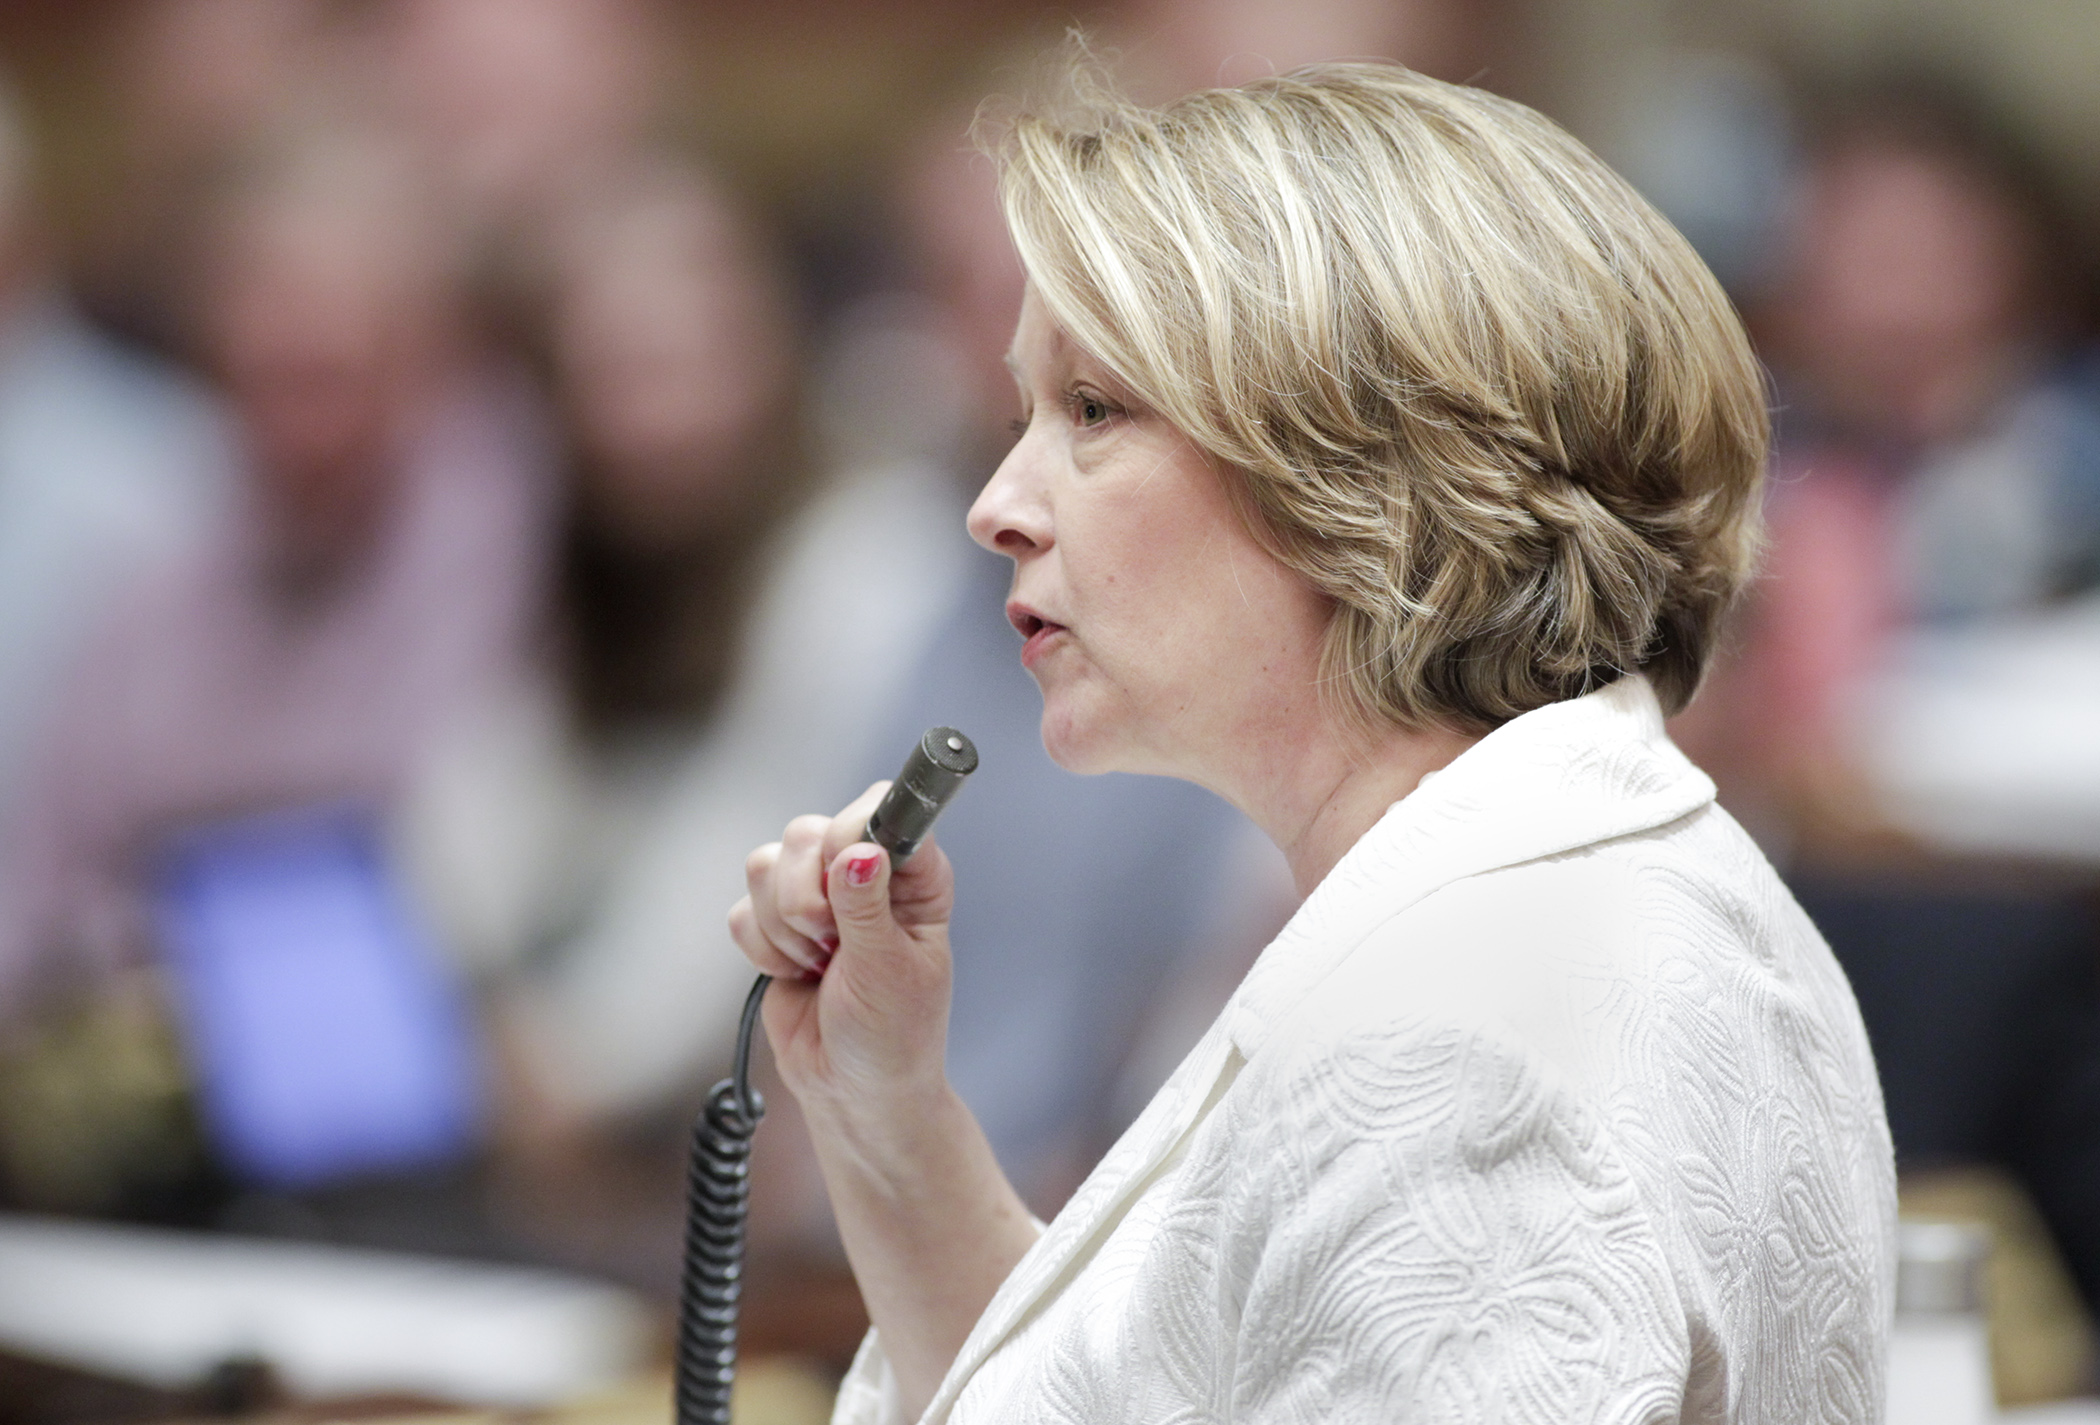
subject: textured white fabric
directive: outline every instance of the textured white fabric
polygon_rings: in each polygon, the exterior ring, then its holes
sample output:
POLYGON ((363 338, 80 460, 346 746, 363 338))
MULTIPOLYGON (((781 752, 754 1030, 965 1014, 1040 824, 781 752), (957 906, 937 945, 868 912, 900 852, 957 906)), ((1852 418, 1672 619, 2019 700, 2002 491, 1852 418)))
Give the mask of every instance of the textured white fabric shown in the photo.
MULTIPOLYGON (((923 1418, 955 1422, 1725 1421, 1776 1425, 1879 1421, 1893 1254, 1894 1168, 1872 1060, 1849 989, 1821 939, 1743 832, 1712 802, 1712 786, 1667 740, 1651 690, 1631 680, 1508 723, 1397 805, 1348 853, 1258 962, 1218 1022, 999 1290, 923 1418)), ((891 1372, 872 1333, 841 1392, 836 1420, 863 1425, 900 1421, 891 1372)))

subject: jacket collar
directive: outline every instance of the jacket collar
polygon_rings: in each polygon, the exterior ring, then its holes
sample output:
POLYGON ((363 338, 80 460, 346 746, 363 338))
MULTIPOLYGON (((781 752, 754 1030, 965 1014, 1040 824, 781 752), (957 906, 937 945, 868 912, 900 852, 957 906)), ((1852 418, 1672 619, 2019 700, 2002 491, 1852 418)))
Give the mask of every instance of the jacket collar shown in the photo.
POLYGON ((1242 1056, 1252 1059, 1278 1023, 1378 926, 1439 887, 1463 878, 1659 827, 1712 802, 1715 786, 1667 738, 1659 705, 1646 678, 1631 675, 1587 696, 1533 710, 1493 731, 1399 802, 1347 852, 1257 961, 1226 1009, 1223 1023, 1242 1056))
POLYGON ((1244 1064, 1260 1052, 1278 1023, 1378 927, 1442 886, 1458 879, 1666 825, 1713 801, 1714 785, 1667 740, 1659 705, 1645 679, 1633 675, 1597 692, 1530 712, 1496 729, 1390 809, 1342 858, 1263 953, 1221 1016, 1001 1287, 969 1337, 923 1420, 943 1422, 975 1370, 1072 1275, 1194 1129, 1244 1064))

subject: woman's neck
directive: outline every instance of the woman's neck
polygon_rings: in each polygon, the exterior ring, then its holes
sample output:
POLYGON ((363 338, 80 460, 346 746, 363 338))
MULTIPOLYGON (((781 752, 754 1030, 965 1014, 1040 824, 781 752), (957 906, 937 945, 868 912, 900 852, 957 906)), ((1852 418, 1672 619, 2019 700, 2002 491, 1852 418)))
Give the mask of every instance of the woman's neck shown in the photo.
POLYGON ((1211 784, 1251 818, 1285 854, 1300 895, 1310 894, 1354 844, 1398 801, 1415 790, 1425 776, 1444 767, 1480 739, 1478 734, 1442 730, 1414 731, 1393 727, 1369 735, 1352 728, 1340 717, 1324 711, 1316 727, 1301 727, 1296 734, 1266 739, 1211 784))

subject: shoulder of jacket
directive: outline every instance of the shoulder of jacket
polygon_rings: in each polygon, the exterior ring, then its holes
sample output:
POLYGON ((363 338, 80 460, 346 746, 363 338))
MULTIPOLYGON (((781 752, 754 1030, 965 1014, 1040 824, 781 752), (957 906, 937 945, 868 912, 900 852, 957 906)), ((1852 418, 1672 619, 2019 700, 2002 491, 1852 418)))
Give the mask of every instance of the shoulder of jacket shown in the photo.
POLYGON ((1293 1057, 1351 1041, 1465 1033, 1555 1066, 1574 1084, 1600 1087, 1617 1072, 1619 1042, 1633 1036, 1650 1003, 1660 960, 1668 959, 1673 977, 1728 979, 1768 957, 1771 926, 1749 904, 1765 893, 1743 870, 1701 843, 1715 830, 1702 810, 1668 827, 1473 875, 1447 883, 1380 922, 1277 1024, 1272 1050, 1293 1057))

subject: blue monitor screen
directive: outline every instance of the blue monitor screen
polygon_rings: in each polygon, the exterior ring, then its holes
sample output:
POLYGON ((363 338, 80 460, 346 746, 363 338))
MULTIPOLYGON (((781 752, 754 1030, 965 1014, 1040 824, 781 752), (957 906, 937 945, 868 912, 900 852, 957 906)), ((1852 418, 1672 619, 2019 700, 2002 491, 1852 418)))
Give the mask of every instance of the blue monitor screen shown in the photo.
POLYGON ((384 857, 374 819, 366 812, 338 807, 256 817, 190 830, 171 844, 159 876, 156 914, 207 1125, 231 1170, 246 1180, 268 1187, 299 1188, 350 1177, 427 1166, 458 1156, 474 1143, 481 1114, 479 1057, 463 996, 417 925, 384 857))

